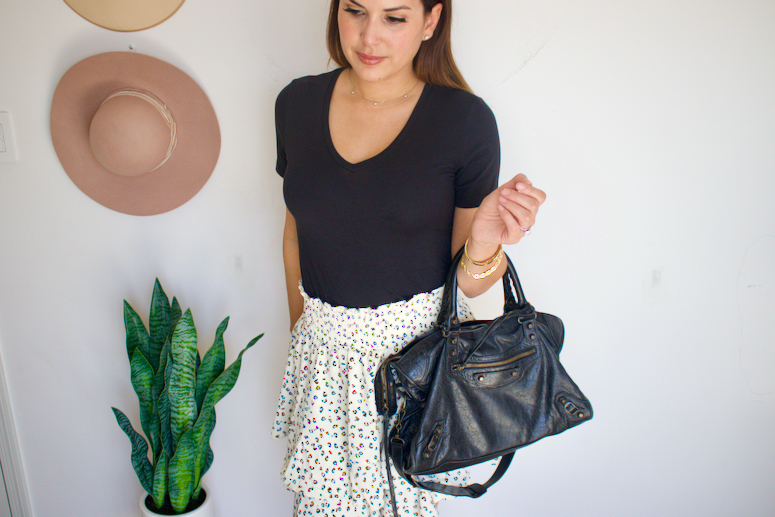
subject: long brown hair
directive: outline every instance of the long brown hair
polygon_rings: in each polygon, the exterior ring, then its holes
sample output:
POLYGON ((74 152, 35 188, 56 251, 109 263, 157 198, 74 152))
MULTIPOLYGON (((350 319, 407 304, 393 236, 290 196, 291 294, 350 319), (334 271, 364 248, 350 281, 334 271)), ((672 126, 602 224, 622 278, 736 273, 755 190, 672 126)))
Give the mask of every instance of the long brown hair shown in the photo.
MULTIPOLYGON (((437 85, 465 90, 471 92, 470 88, 457 67, 453 57, 451 48, 452 0, 421 0, 426 14, 437 4, 442 3, 442 11, 434 33, 430 40, 423 41, 417 54, 414 59, 414 71, 418 78, 425 82, 437 85)), ((327 47, 332 60, 341 67, 350 68, 350 64, 345 57, 341 44, 338 22, 338 13, 340 0, 331 0, 327 31, 327 47)))

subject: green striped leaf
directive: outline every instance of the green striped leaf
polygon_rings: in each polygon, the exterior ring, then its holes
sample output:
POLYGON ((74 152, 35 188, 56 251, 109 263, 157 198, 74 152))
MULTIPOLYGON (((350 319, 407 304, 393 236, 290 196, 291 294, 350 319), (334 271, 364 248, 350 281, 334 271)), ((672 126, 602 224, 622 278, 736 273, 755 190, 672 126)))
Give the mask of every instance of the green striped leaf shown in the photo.
POLYGON ((143 354, 149 362, 149 336, 142 321, 134 309, 124 299, 124 318, 126 333, 126 344, 129 361, 131 361, 133 354, 136 349, 140 349, 143 354))
POLYGON ((149 352, 150 354, 149 361, 155 373, 159 370, 159 360, 162 348, 169 337, 170 331, 170 303, 157 277, 155 283, 152 297, 149 321, 149 352))
POLYGON ((119 426, 129 438, 132 447, 131 454, 131 462, 142 487, 148 494, 152 493, 153 468, 148 458, 148 445, 145 439, 138 433, 134 429, 126 416, 114 406, 112 409, 117 420, 119 426))
POLYGON ((171 360, 171 344, 168 339, 165 343, 159 356, 159 365, 154 376, 153 383, 153 392, 154 400, 158 400, 159 397, 167 382, 167 368, 168 364, 171 360))
POLYGON ((214 455, 212 449, 208 444, 207 448, 207 452, 205 456, 205 461, 204 466, 201 470, 201 472, 198 477, 198 484, 194 491, 192 495, 192 500, 196 500, 199 498, 202 487, 201 481, 204 476, 211 466, 214 458, 214 455))
MULTIPOLYGON (((208 442, 205 458, 204 465, 202 468, 200 476, 200 489, 201 487, 201 478, 205 475, 212 465, 214 459, 214 455, 213 451, 211 447, 208 442)), ((198 496, 198 493, 195 495, 198 496)))
POLYGON ((182 314, 181 308, 176 298, 174 296, 171 303, 169 319, 169 336, 170 342, 178 322, 182 314))
POLYGON ((262 334, 251 340, 239 354, 236 360, 214 380, 207 391, 203 405, 203 408, 213 408, 215 404, 227 395, 236 383, 241 368, 242 358, 243 354, 257 342, 264 335, 262 334))
POLYGON ((196 419, 197 411, 195 396, 196 386, 195 368, 197 353, 197 338, 196 329, 190 309, 183 314, 178 323, 171 342, 172 370, 168 390, 170 410, 170 423, 171 431, 174 442, 178 443, 185 432, 192 427, 196 419))
POLYGON ((164 503, 167 492, 168 484, 167 478, 168 462, 169 457, 167 456, 166 451, 162 451, 155 468, 151 494, 156 508, 160 510, 164 503))
POLYGON ((181 437, 175 454, 169 462, 168 467, 168 477, 170 501, 175 511, 179 513, 184 512, 191 499, 193 492, 196 486, 194 471, 195 449, 192 437, 193 433, 193 428, 189 428, 181 437))
POLYGON ((197 408, 201 409, 207 390, 213 381, 223 372, 225 364, 225 351, 223 335, 228 325, 229 317, 226 317, 217 328, 214 343, 206 353, 197 374, 196 398, 197 408))
POLYGON ((154 375, 151 366, 143 355, 136 349, 131 361, 131 382, 138 398, 141 424, 143 430, 154 452, 155 458, 160 449, 160 439, 158 435, 158 418, 155 410, 155 402, 153 396, 153 379, 154 375))
POLYGON ((208 443, 207 447, 207 451, 205 457, 204 465, 201 469, 201 472, 198 476, 198 484, 194 491, 192 495, 192 499, 196 500, 199 498, 202 487, 202 479, 207 472, 210 468, 213 462, 214 456, 212 449, 208 443))
POLYGON ((220 375, 215 379, 208 389, 198 418, 194 427, 193 439, 197 447, 196 454, 195 473, 198 482, 206 469, 207 451, 209 447, 209 441, 216 422, 215 405, 227 395, 236 383, 241 367, 242 355, 264 335, 262 334, 251 340, 248 344, 239 354, 236 360, 220 375))
POLYGON ((167 396, 162 397, 171 370, 168 365, 171 361, 171 344, 168 339, 164 345, 160 354, 159 361, 159 366, 154 376, 152 390, 155 418, 157 422, 157 439, 152 445, 154 453, 154 464, 156 464, 163 449, 166 449, 168 459, 172 453, 172 445, 171 436, 169 430, 169 400, 167 396))
POLYGON ((169 380, 171 376, 172 366, 171 356, 168 355, 168 359, 165 370, 165 383, 157 403, 157 408, 160 424, 160 436, 164 451, 166 452, 167 458, 171 458, 174 453, 175 442, 171 433, 170 412, 169 397, 168 390, 169 380))

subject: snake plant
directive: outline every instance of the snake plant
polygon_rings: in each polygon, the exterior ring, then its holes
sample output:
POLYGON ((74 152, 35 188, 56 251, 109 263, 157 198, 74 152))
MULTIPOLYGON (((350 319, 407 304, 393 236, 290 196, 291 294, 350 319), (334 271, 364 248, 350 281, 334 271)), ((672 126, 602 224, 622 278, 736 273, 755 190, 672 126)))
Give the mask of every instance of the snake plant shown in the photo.
POLYGON ((132 307, 124 300, 124 315, 127 351, 130 363, 131 381, 139 400, 139 416, 144 437, 135 430, 123 412, 112 407, 118 423, 131 442, 131 462, 143 488, 150 496, 157 511, 170 507, 175 515, 190 510, 189 505, 200 499, 201 479, 213 462, 213 454, 209 442, 216 420, 214 407, 235 385, 241 366, 243 353, 261 338, 262 334, 251 340, 229 367, 225 368, 224 334, 230 318, 225 318, 217 328, 214 343, 201 359, 197 347, 197 333, 190 309, 182 314, 176 297, 170 302, 157 278, 153 291, 148 330, 132 307))

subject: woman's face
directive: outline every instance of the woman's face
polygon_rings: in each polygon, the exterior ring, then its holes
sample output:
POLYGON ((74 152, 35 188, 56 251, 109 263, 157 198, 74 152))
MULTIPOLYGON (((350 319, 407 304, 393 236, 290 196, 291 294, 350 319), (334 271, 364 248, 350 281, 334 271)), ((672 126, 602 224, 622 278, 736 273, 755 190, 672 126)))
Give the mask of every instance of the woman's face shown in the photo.
POLYGON ((431 37, 441 12, 442 4, 438 2, 429 13, 425 13, 421 0, 340 0, 338 19, 341 45, 348 61, 360 79, 366 81, 378 81, 394 78, 399 80, 405 76, 413 75, 413 60, 426 36, 431 37))

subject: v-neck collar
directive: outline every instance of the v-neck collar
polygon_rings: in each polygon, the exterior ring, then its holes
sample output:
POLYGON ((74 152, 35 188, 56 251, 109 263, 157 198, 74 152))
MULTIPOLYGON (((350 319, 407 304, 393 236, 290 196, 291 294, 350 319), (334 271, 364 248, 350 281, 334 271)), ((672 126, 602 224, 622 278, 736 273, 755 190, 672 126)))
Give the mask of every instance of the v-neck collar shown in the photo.
POLYGON ((337 82, 337 79, 345 68, 341 68, 333 74, 324 99, 323 116, 323 126, 326 143, 330 152, 337 162, 343 167, 353 172, 360 170, 380 160, 390 153, 400 142, 408 132, 418 116, 422 106, 430 90, 430 83, 425 83, 423 90, 409 118, 402 129, 392 142, 383 151, 372 157, 356 163, 351 163, 341 156, 334 146, 331 136, 329 119, 330 113, 330 105, 334 88, 337 82))

